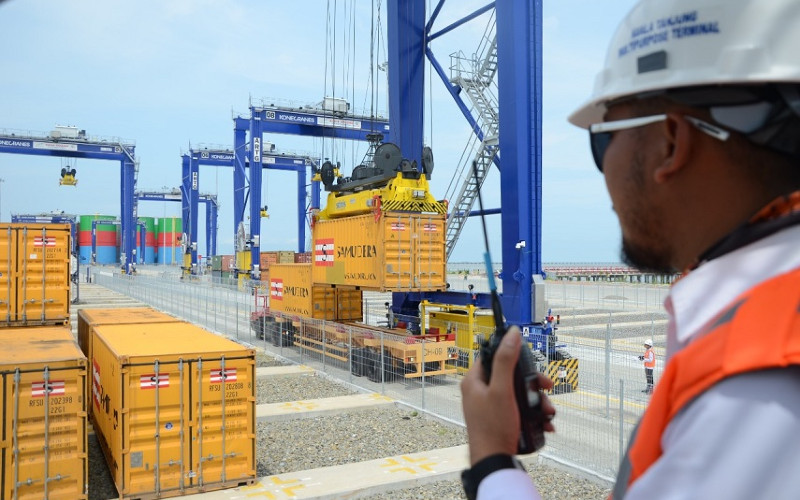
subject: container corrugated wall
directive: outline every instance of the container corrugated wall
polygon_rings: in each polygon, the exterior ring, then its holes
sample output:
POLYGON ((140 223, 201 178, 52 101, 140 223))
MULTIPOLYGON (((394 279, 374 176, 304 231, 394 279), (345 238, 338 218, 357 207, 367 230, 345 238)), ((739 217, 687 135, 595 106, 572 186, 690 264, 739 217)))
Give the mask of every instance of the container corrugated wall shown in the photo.
POLYGON ((6 328, 0 331, 0 390, 2 394, 2 440, 0 444, 1 483, 0 498, 20 500, 62 499, 67 500, 87 499, 88 493, 88 465, 86 399, 85 389, 86 359, 75 342, 68 326, 51 327, 6 328))
POLYGON ((182 234, 182 222, 181 218, 176 217, 174 218, 159 218, 158 222, 156 243, 157 251, 157 260, 159 264, 182 264, 182 259, 180 238, 182 234))
POLYGON ((342 288, 336 288, 336 304, 337 310, 336 315, 336 319, 340 321, 363 321, 363 295, 361 290, 342 288))
POLYGON ((345 285, 380 291, 440 291, 446 289, 445 215, 391 212, 384 212, 378 220, 371 214, 316 222, 314 231, 313 270, 312 277, 315 284, 345 285))
POLYGON ((70 264, 71 230, 69 224, 47 224, 19 223, 17 224, 0 224, 0 326, 20 326, 64 324, 69 321, 70 293, 70 264))
POLYGON ((156 219, 153 217, 139 217, 139 221, 145 224, 145 240, 142 246, 140 229, 137 224, 136 235, 137 233, 136 242, 137 248, 139 252, 143 252, 144 258, 144 263, 149 264, 155 263, 156 259, 156 219))
POLYGON ((311 252, 303 252, 301 253, 296 253, 294 257, 294 262, 297 263, 311 263, 312 261, 312 256, 311 252))
POLYGON ((285 264, 295 263, 294 252, 292 251, 277 251, 277 263, 285 264))
MULTIPOLYGON (((77 323, 78 343, 82 351, 88 360, 90 373, 92 370, 93 353, 92 348, 93 329, 101 325, 162 323, 175 322, 181 322, 177 318, 148 307, 135 307, 131 308, 83 309, 78 310, 77 323)), ((93 382, 98 381, 93 377, 87 377, 87 385, 86 394, 92 396, 99 397, 99 386, 93 382)), ((89 405, 88 410, 91 414, 93 406, 89 405)))
MULTIPOLYGON (((96 255, 94 261, 98 264, 116 264, 118 261, 118 249, 117 230, 115 225, 111 224, 96 224, 96 255)), ((94 220, 116 220, 116 216, 104 215, 80 215, 79 220, 78 243, 80 248, 79 252, 82 263, 90 263, 93 261, 92 256, 92 228, 94 220)))
POLYGON ((336 291, 333 287, 322 285, 313 287, 311 279, 311 264, 288 264, 272 263, 269 272, 269 306, 271 311, 326 320, 335 320, 337 311, 336 300, 336 291))
POLYGON ((190 324, 181 322, 138 325, 102 325, 93 329, 93 369, 100 388, 98 397, 93 398, 93 419, 100 443, 106 454, 111 474, 123 498, 167 497, 250 484, 255 481, 255 352, 190 324))

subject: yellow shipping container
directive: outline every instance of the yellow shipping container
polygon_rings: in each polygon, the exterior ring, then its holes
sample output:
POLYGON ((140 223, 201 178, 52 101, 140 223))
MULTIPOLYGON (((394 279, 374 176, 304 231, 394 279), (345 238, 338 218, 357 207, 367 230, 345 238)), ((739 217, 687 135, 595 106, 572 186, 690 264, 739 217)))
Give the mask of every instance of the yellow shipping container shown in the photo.
POLYGON ((281 312, 285 314, 325 320, 335 320, 337 311, 336 298, 336 290, 330 286, 313 286, 311 278, 311 264, 288 264, 274 263, 270 265, 269 276, 269 307, 271 312, 281 312))
POLYGON ((377 220, 373 214, 318 221, 314 228, 313 283, 351 286, 380 291, 440 291, 446 289, 445 219, 445 215, 416 213, 384 212, 377 220))
POLYGON ((188 323, 181 322, 98 326, 92 329, 93 377, 96 389, 93 395, 93 421, 112 476, 122 498, 167 497, 250 484, 255 481, 255 355, 254 351, 188 323))
MULTIPOLYGON (((92 365, 92 331, 94 327, 102 325, 181 322, 178 319, 166 314, 147 307, 127 308, 79 309, 77 321, 78 333, 78 344, 87 358, 90 367, 92 365)), ((92 395, 92 377, 86 377, 86 395, 92 395)), ((88 410, 91 415, 93 406, 89 405, 88 410)))
POLYGON ((18 223, 16 224, 0 224, 0 326, 24 326, 65 324, 69 322, 70 291, 70 266, 71 236, 69 224, 50 224, 18 223))
POLYGON ((2 468, 0 475, 0 498, 19 500, 74 500, 88 498, 88 468, 86 399, 85 395, 86 359, 75 342, 68 326, 45 326, 43 327, 11 328, 0 330, 0 376, 2 380, 2 440, 0 444, 0 461, 2 468))
POLYGON ((336 319, 340 321, 363 321, 362 290, 343 288, 336 288, 336 302, 337 310, 336 319))

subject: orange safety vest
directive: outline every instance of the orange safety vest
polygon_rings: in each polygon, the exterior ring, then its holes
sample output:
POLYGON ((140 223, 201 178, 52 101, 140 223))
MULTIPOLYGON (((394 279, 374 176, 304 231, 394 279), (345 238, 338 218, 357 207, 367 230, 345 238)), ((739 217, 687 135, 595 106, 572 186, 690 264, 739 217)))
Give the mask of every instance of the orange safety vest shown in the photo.
POLYGON ((644 366, 646 368, 652 369, 655 368, 656 360, 655 354, 653 348, 651 347, 646 350, 644 356, 645 359, 644 366), (648 362, 649 355, 652 354, 652 360, 648 362))
POLYGON ((629 486, 645 473, 662 455, 661 438, 671 420, 687 405, 709 388, 728 377, 748 372, 800 365, 800 268, 768 280, 741 295, 718 315, 705 334, 674 355, 669 361, 635 433, 620 470, 615 487, 610 498, 617 499, 623 498, 629 486), (771 327, 759 331, 758 342, 753 342, 753 327, 761 323, 763 317, 771 317, 771 327))

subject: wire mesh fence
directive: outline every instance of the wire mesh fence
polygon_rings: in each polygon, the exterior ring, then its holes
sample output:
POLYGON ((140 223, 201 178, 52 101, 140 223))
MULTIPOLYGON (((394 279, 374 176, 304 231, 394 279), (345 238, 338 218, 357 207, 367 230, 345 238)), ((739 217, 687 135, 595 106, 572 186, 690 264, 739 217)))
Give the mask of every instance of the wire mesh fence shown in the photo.
MULTIPOLYGON (((96 274, 97 283, 206 328, 297 363, 304 364, 363 389, 373 391, 458 424, 464 424, 459 385, 464 373, 476 359, 476 351, 453 336, 396 335, 380 329, 264 312, 252 290, 240 290, 236 283, 205 280, 179 280, 175 276, 96 274)), ((550 396, 557 409, 556 434, 550 435, 542 455, 610 481, 614 476, 629 435, 649 401, 641 356, 645 339, 654 338, 658 360, 655 371, 656 382, 661 374, 665 317, 654 309, 656 300, 663 300, 663 292, 657 287, 635 291, 633 287, 588 285, 583 292, 574 283, 561 287, 548 284, 547 299, 554 311, 561 315, 556 344, 564 346, 560 355, 538 356, 539 368, 558 384, 550 396), (614 300, 610 295, 630 298, 614 300)), ((389 295, 365 293, 363 304, 363 325, 386 326, 389 295)), ((488 338, 492 330, 473 332, 488 338)))

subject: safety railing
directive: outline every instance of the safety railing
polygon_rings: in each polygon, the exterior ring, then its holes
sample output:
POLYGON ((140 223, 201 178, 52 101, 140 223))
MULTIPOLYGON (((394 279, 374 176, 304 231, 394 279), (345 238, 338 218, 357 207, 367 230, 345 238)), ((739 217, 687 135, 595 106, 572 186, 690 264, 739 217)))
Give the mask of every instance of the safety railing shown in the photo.
MULTIPOLYGON (((240 290, 237 284, 141 275, 97 274, 94 281, 101 285, 219 333, 296 363, 304 364, 363 389, 379 393, 463 426, 459 383, 476 356, 472 346, 442 335, 435 338, 399 336, 375 328, 273 314, 264 316, 250 290, 240 290)), ((655 338, 657 361, 655 372, 656 382, 661 373, 666 318, 654 310, 663 297, 657 287, 625 287, 609 284, 598 286, 587 282, 581 288, 557 288, 548 283, 547 299, 560 317, 557 343, 567 346, 558 353, 539 357, 540 368, 558 384, 550 396, 557 409, 556 434, 549 435, 543 456, 611 482, 630 433, 648 403, 644 367, 638 356, 644 353, 643 338, 655 338)), ((385 324, 389 294, 365 293, 363 316, 365 325, 385 324)))

